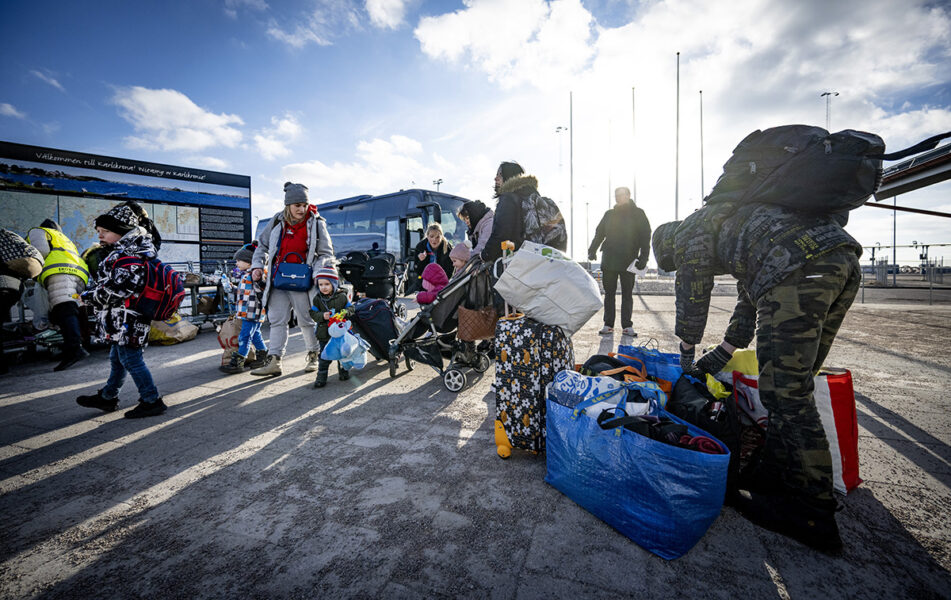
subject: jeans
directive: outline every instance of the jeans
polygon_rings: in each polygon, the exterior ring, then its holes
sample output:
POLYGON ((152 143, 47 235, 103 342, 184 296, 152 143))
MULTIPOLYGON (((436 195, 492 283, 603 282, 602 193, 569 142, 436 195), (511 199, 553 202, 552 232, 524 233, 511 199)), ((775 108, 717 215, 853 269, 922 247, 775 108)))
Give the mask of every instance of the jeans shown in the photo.
POLYGON ((623 328, 632 327, 633 290, 635 275, 625 269, 624 271, 603 271, 602 280, 605 292, 604 301, 604 322, 606 326, 613 327, 615 320, 615 310, 617 286, 617 281, 620 277, 621 287, 621 324, 623 328))
POLYGON ((152 403, 160 399, 159 394, 150 372, 143 359, 143 347, 132 348, 113 344, 110 353, 111 370, 109 378, 101 391, 102 397, 108 399, 116 399, 128 373, 132 378, 138 390, 141 402, 152 403))
POLYGON ((261 322, 252 320, 242 319, 242 326, 238 338, 238 347, 237 352, 239 356, 247 357, 249 353, 249 349, 252 343, 256 351, 267 352, 267 347, 263 339, 261 332, 261 322))

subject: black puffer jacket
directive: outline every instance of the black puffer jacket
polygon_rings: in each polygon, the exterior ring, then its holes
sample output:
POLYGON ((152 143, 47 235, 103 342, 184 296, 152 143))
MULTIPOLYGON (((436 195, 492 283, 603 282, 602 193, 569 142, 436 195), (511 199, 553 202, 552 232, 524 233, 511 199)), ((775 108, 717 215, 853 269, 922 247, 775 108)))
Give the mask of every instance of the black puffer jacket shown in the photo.
POLYGON ((651 227, 644 211, 631 202, 626 202, 608 210, 604 215, 596 230, 595 236, 588 250, 589 259, 593 260, 599 248, 603 251, 601 266, 603 271, 622 272, 636 259, 645 266, 650 254, 651 227))
POLYGON ((520 175, 511 178, 503 183, 499 191, 499 195, 494 217, 493 228, 485 247, 481 253, 482 259, 486 262, 494 260, 501 256, 501 242, 508 240, 513 242, 516 250, 521 246, 524 240, 524 226, 522 208, 522 200, 537 192, 538 181, 533 175, 520 175))

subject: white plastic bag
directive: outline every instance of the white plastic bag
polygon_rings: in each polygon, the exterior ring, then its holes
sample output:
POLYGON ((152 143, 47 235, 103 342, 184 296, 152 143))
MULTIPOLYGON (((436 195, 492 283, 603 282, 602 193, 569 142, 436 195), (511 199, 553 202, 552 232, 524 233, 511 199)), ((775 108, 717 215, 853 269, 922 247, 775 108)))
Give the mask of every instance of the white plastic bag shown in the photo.
POLYGON ((528 317, 547 325, 562 327, 569 334, 575 333, 595 314, 604 307, 597 283, 585 269, 554 248, 526 241, 515 254, 496 284, 495 289, 508 303, 516 307, 528 317))
POLYGON ((50 306, 48 292, 44 286, 34 281, 25 281, 22 299, 25 306, 32 314, 32 319, 33 325, 36 330, 44 330, 50 328, 49 314, 50 306))
POLYGON ((643 269, 639 269, 636 267, 637 259, 631 262, 628 266, 626 270, 631 273, 636 275, 638 277, 643 277, 647 271, 646 267, 643 269))

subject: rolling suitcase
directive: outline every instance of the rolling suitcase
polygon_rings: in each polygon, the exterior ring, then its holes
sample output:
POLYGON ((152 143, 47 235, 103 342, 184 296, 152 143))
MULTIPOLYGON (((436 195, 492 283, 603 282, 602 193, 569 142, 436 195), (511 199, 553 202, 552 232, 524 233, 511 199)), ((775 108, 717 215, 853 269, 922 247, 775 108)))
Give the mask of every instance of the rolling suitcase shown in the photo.
POLYGON ((546 388, 558 372, 572 369, 574 365, 573 347, 570 339, 560 327, 545 325, 518 313, 501 318, 498 322, 494 339, 496 362, 495 392, 496 402, 495 440, 499 457, 508 458, 513 447, 538 453, 545 449, 545 406, 546 388))

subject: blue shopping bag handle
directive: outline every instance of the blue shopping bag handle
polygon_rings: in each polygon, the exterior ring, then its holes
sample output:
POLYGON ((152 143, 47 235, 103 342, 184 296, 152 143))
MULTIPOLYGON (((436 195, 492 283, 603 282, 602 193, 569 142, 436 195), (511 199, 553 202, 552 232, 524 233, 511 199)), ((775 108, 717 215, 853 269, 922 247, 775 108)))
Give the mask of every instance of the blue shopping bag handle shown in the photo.
POLYGON ((658 407, 662 407, 665 403, 661 396, 665 394, 656 383, 649 381, 644 382, 620 382, 620 387, 608 391, 578 403, 574 408, 572 413, 571 420, 576 420, 588 408, 594 405, 607 400, 617 394, 621 394, 621 398, 614 410, 620 410, 626 414, 627 392, 632 389, 636 389, 649 401, 653 398, 652 411, 658 407))

